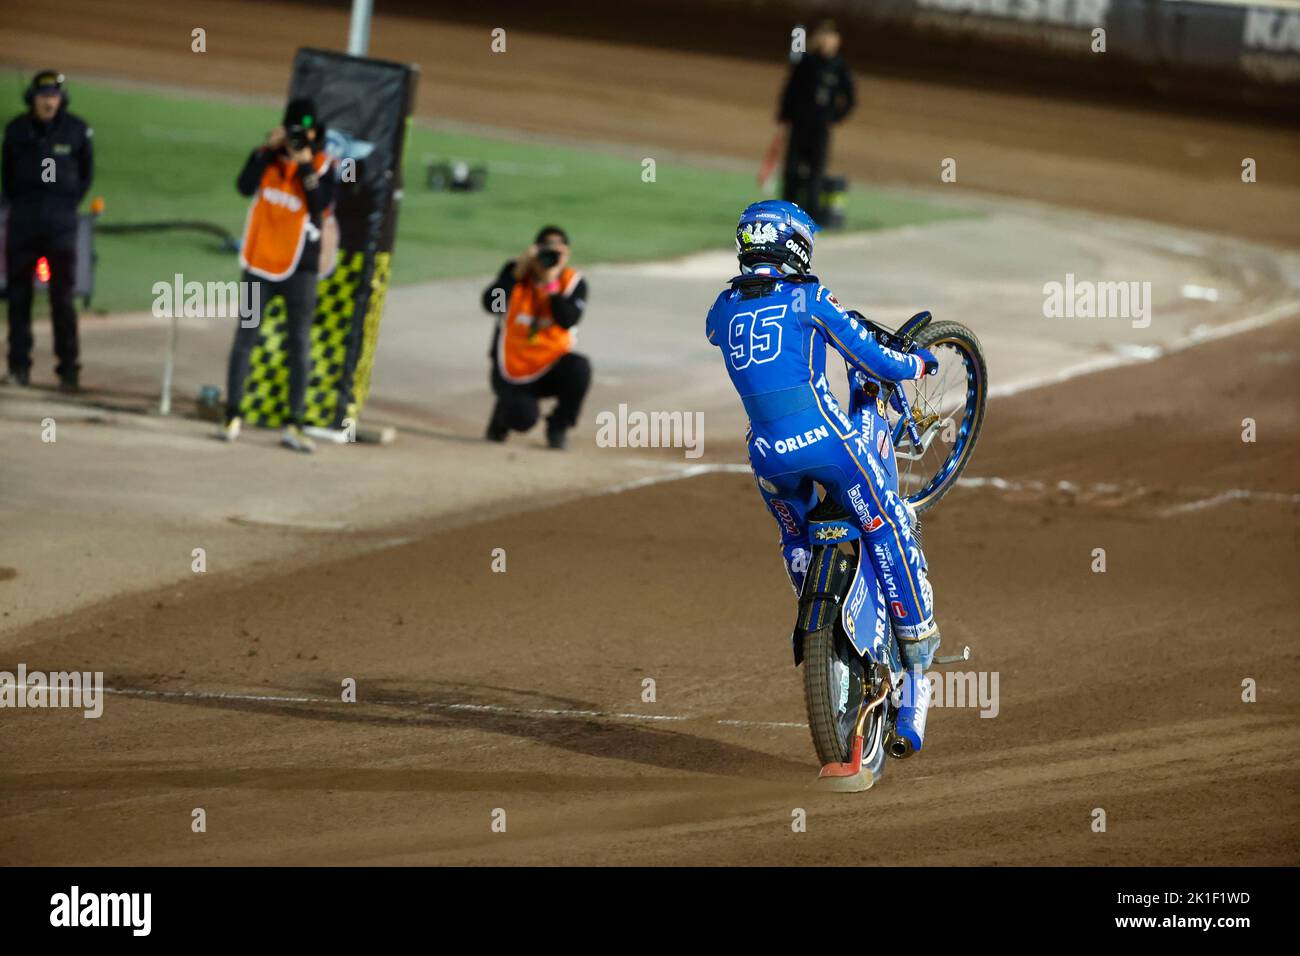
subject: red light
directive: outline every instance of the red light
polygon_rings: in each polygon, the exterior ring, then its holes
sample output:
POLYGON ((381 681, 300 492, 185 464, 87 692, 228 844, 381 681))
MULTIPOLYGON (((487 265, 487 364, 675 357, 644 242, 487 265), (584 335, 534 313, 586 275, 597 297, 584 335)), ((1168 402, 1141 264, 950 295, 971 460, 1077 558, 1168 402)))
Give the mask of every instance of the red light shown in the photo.
POLYGON ((50 269, 48 261, 46 257, 40 257, 36 265, 36 276, 39 281, 43 283, 48 283, 50 276, 50 269))

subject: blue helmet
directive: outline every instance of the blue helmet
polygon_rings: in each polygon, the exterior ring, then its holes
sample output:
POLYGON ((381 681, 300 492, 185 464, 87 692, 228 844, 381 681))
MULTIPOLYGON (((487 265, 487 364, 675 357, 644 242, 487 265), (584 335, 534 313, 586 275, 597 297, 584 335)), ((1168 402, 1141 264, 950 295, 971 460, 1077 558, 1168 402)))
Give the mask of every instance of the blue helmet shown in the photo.
POLYGON ((737 255, 744 272, 750 272, 762 263, 777 267, 784 274, 808 273, 811 269, 814 240, 818 227, 814 220, 796 204, 783 200, 765 200, 749 205, 741 214, 736 233, 737 255))

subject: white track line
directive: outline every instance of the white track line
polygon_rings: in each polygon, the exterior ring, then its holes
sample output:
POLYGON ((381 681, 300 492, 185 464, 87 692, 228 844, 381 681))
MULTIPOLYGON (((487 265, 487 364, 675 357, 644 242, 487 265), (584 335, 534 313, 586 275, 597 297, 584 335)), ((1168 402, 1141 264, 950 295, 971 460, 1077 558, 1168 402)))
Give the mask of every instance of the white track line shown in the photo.
POLYGON ((1203 499, 1168 507, 1157 514, 1161 517, 1171 517, 1198 511, 1217 506, 1232 501, 1250 500, 1292 504, 1300 504, 1300 494, 1290 494, 1278 492, 1263 492, 1238 489, 1230 489, 1203 499))
MULTIPOLYGON (((1087 496, 1125 494, 1131 497, 1141 497, 1150 491, 1140 486, 1130 488, 1114 483, 1099 483, 1083 486, 1064 480, 1051 484, 1037 479, 1015 480, 993 476, 959 477, 957 486, 974 490, 990 489, 1001 492, 1042 494, 1053 490, 1068 494, 1081 494, 1087 496)), ((1168 507, 1155 513, 1157 517, 1166 518, 1206 509, 1234 501, 1256 501, 1269 503, 1300 504, 1300 494, 1240 489, 1230 489, 1190 502, 1168 507)), ((601 489, 598 494, 616 494, 661 483, 686 479, 708 474, 752 474, 748 465, 734 463, 721 464, 671 465, 664 474, 648 476, 601 489)))
MULTIPOLYGON (((973 477, 958 479, 958 485, 971 488, 990 488, 998 491, 1043 493, 1051 489, 1067 493, 1090 495, 1109 495, 1124 493, 1131 497, 1139 497, 1148 493, 1148 489, 1140 486, 1129 488, 1113 483, 1098 483, 1082 487, 1067 481, 1059 481, 1053 486, 1038 480, 1015 481, 994 477, 973 477)), ((1173 517, 1210 508, 1233 501, 1256 501, 1269 503, 1300 504, 1300 494, 1242 489, 1229 489, 1189 502, 1167 507, 1155 513, 1160 518, 1173 517)))
POLYGON ((751 473, 748 465, 731 463, 713 464, 678 465, 673 462, 665 466, 667 470, 663 474, 646 476, 595 490, 597 494, 617 494, 662 483, 690 478, 705 474, 720 473, 751 473))
POLYGON ((1186 335, 1164 346, 1156 346, 1096 357, 1042 376, 990 387, 989 397, 1005 397, 1047 386, 1061 383, 1077 377, 1128 365, 1153 361, 1164 356, 1216 340, 1261 328, 1300 313, 1300 301, 1292 300, 1279 303, 1263 311, 1236 321, 1214 326, 1197 326, 1186 335))
MULTIPOLYGON (((514 708, 488 704, 429 702, 375 698, 361 698, 358 703, 432 710, 482 712, 521 716, 618 719, 652 722, 690 722, 710 719, 684 715, 663 715, 556 708, 514 708)), ((341 704, 341 699, 301 696, 251 694, 217 691, 195 691, 105 687, 104 693, 156 699, 221 700, 253 702, 290 703, 341 704)), ((758 728, 785 728, 808 729, 805 723, 713 719, 711 722, 719 725, 758 728)))
MULTIPOLYGON (((1261 328, 1300 313, 1300 300, 1289 300, 1236 321, 1214 326, 1197 326, 1186 335, 1167 345, 1131 349, 1120 353, 1095 357, 1048 374, 989 388, 989 397, 1005 397, 1064 382, 1074 378, 1132 364, 1144 363, 1209 342, 1261 328)), ((697 464, 684 466, 668 463, 665 467, 671 470, 664 474, 648 476, 597 490, 595 494, 616 494, 661 483, 716 473, 751 474, 750 468, 744 464, 697 464)), ((1300 502, 1300 495, 1232 489, 1199 501, 1170 507, 1156 513, 1160 517, 1172 517, 1233 501, 1252 500, 1282 503, 1300 502)), ((992 488, 999 491, 1046 491, 1046 484, 1036 480, 1015 481, 992 477, 971 477, 958 479, 958 486, 974 488, 992 488)), ((1086 489, 1089 493, 1112 494, 1122 490, 1120 486, 1111 484, 1095 484, 1086 489)), ((1069 482, 1059 481, 1055 488, 1068 492, 1081 490, 1069 482)), ((1138 488, 1133 494, 1145 494, 1145 489, 1138 488)))

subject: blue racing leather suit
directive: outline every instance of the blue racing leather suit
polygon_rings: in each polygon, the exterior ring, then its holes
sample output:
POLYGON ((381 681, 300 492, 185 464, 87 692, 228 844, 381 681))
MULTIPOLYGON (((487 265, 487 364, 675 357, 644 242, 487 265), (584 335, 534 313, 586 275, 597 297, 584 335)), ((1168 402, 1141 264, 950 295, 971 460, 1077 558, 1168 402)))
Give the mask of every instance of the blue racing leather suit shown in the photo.
POLYGON ((849 411, 844 410, 831 391, 825 372, 828 344, 840 353, 849 365, 851 380, 859 374, 878 380, 895 381, 919 378, 925 371, 923 358, 884 347, 870 330, 846 312, 814 275, 787 276, 763 272, 736 277, 717 297, 706 318, 707 339, 722 350, 727 370, 749 416, 748 452, 761 494, 780 529, 783 559, 797 594, 811 555, 806 515, 819 502, 814 482, 820 483, 863 528, 864 554, 875 568, 875 590, 866 596, 870 607, 882 594, 899 638, 909 643, 927 640, 937 634, 926 560, 912 527, 912 514, 899 497, 893 445, 881 405, 855 388, 849 411))

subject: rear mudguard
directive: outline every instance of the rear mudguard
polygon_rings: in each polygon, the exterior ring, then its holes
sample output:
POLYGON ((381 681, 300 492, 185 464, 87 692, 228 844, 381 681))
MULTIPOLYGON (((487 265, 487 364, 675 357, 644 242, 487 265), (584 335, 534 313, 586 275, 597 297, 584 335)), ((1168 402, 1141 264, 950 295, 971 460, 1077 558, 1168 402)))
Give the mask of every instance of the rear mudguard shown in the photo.
POLYGON ((866 575, 874 576, 875 572, 869 561, 864 567, 860 559, 859 530, 851 520, 811 520, 809 530, 814 546, 799 602, 798 615, 792 638, 795 666, 802 663, 803 639, 807 634, 830 625, 838 616, 844 633, 861 656, 877 662, 883 661, 887 653, 887 614, 883 595, 879 587, 875 588, 876 600, 873 607, 867 597, 871 592, 866 575), (854 542, 854 555, 841 550, 834 545, 841 542, 854 542))

